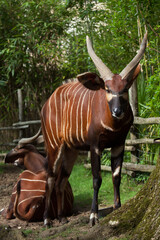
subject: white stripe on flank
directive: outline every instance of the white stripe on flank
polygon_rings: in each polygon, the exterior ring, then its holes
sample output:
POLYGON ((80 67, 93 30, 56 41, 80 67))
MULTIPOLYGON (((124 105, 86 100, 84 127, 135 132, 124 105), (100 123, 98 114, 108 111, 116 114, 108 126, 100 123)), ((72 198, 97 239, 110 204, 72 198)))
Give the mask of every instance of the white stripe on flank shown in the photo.
POLYGON ((38 195, 40 196, 34 196, 27 198, 23 200, 18 203, 18 206, 24 202, 33 198, 44 198, 44 196, 42 195, 38 195))
MULTIPOLYGON (((53 95, 51 95, 51 97, 49 99, 49 124, 52 136, 56 146, 58 146, 58 144, 55 138, 52 127, 51 118, 51 113, 52 115, 51 110, 51 99, 53 95)), ((56 127, 55 125, 54 127, 56 127)), ((55 93, 54 92, 54 94, 55 94, 55 93)))
POLYGON ((29 179, 25 178, 21 178, 20 180, 32 182, 41 182, 45 183, 47 182, 43 180, 29 179))
MULTIPOLYGON (((84 139, 83 128, 83 107, 85 98, 87 93, 88 93, 89 89, 86 89, 86 93, 85 91, 84 95, 82 99, 81 106, 81 138, 83 141, 84 143, 84 139)), ((85 116, 85 115, 84 114, 84 116, 85 116)))
MULTIPOLYGON (((70 113, 69 109, 71 104, 71 99, 69 98, 69 94, 71 90, 74 90, 73 88, 75 84, 73 85, 72 83, 72 85, 68 91, 67 94, 67 98, 68 102, 67 103, 66 116, 67 116, 66 119, 67 119, 66 126, 66 132, 65 136, 68 141, 69 141, 69 125, 70 127, 69 122, 70 117, 69 119, 70 113)), ((72 92, 73 95, 73 91, 72 92)))
POLYGON ((83 95, 86 90, 86 87, 81 93, 78 101, 76 113, 76 136, 78 141, 80 141, 80 137, 78 133, 79 128, 80 126, 78 124, 79 116, 79 112, 78 112, 81 101, 81 99, 83 95))
POLYGON ((69 98, 69 96, 68 98, 70 90, 72 89, 73 85, 71 85, 66 89, 65 102, 66 107, 65 110, 65 121, 63 126, 64 128, 64 135, 66 140, 67 138, 67 129, 68 119, 68 115, 69 101, 68 102, 69 98))
POLYGON ((70 84, 72 83, 68 84, 67 88, 65 89, 64 96, 64 100, 63 115, 63 136, 66 137, 66 125, 67 113, 66 109, 68 108, 66 108, 67 102, 67 90, 68 92, 71 86, 72 88, 72 84, 70 84))
POLYGON ((74 96, 72 103, 72 104, 70 112, 70 127, 69 134, 71 143, 74 144, 72 136, 72 126, 73 124, 72 123, 73 109, 74 104, 76 104, 75 101, 76 97, 78 93, 83 87, 84 86, 79 84, 75 87, 74 91, 75 93, 74 96), (75 91, 76 89, 78 91, 75 92, 75 91), (78 90, 77 88, 78 86, 78 90))
POLYGON ((47 135, 47 137, 52 148, 55 149, 55 147, 52 143, 51 139, 50 138, 47 130, 45 124, 43 112, 43 107, 42 109, 42 119, 45 130, 45 132, 47 135))
POLYGON ((54 94, 54 99, 55 107, 55 111, 56 123, 54 127, 56 130, 57 139, 59 139, 58 134, 59 133, 58 129, 59 131, 58 126, 58 117, 57 104, 56 93, 57 95, 57 89, 54 94))
POLYGON ((36 189, 30 190, 32 189, 22 189, 19 191, 24 192, 36 192, 34 191, 43 192, 47 192, 44 190, 36 189))
POLYGON ((89 91, 88 96, 89 96, 88 98, 88 102, 87 115, 87 119, 86 130, 88 133, 89 121, 90 107, 90 92, 92 91, 89 91))
POLYGON ((37 176, 37 174, 29 170, 25 170, 24 172, 23 170, 23 173, 27 173, 26 172, 31 174, 35 176, 37 176))
POLYGON ((68 89, 68 85, 67 83, 64 87, 62 84, 63 88, 60 94, 60 102, 61 116, 61 120, 60 118, 61 124, 61 131, 63 134, 63 122, 64 118, 63 113, 64 106, 63 105, 63 100, 64 96, 63 92, 64 92, 67 87, 68 89))
POLYGON ((87 124, 86 128, 88 132, 89 124, 90 124, 89 120, 89 116, 91 113, 92 105, 94 98, 94 97, 96 93, 96 92, 95 90, 91 98, 90 94, 92 92, 90 91, 89 91, 89 100, 88 104, 87 117, 87 124))
POLYGON ((68 135, 68 137, 66 133, 66 136, 69 143, 69 139, 73 144, 73 140, 72 137, 70 133, 72 126, 72 111, 74 103, 75 96, 74 93, 77 88, 78 86, 79 88, 79 83, 75 82, 73 86, 75 88, 73 89, 72 90, 72 96, 74 96, 71 102, 71 99, 69 99, 68 106, 69 104, 67 114, 68 114, 67 117, 67 124, 66 128, 68 135), (69 112, 69 108, 70 106, 70 110, 69 112), (69 120, 70 118, 70 122, 69 120))

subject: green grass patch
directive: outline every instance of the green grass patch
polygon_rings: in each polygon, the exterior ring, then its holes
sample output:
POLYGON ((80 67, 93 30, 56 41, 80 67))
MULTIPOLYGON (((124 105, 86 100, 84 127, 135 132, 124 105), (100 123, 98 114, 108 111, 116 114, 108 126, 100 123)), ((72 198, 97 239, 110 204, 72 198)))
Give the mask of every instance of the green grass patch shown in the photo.
MULTIPOLYGON (((71 185, 73 190, 74 197, 74 201, 75 205, 83 207, 90 206, 91 204, 93 193, 92 179, 92 175, 91 170, 84 169, 83 165, 78 164, 74 166, 72 173, 69 179, 71 185)), ((102 172, 102 184, 99 193, 99 204, 110 205, 112 205, 114 197, 113 190, 112 177, 111 173, 107 172, 102 172)), ((120 188, 121 196, 121 200, 122 204, 126 201, 134 196, 141 188, 143 184, 137 184, 135 180, 131 178, 126 175, 122 175, 121 187, 120 188)))
POLYGON ((26 237, 27 237, 33 233, 32 229, 26 229, 22 231, 23 235, 26 237))

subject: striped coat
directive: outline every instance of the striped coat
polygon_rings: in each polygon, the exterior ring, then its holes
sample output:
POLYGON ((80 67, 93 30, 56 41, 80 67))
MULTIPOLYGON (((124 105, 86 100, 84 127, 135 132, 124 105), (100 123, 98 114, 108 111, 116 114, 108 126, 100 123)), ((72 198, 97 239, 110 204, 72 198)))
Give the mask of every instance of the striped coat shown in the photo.
MULTIPOLYGON (((129 107, 127 113, 123 120, 117 123, 111 120, 112 116, 109 110, 109 107, 106 96, 106 92, 104 89, 94 90, 86 88, 84 85, 77 81, 63 85, 55 90, 42 109, 41 114, 42 121, 42 125, 44 130, 44 134, 48 147, 54 150, 59 147, 64 142, 70 147, 78 148, 79 149, 83 148, 88 150, 90 145, 95 141, 99 141, 100 133, 101 135, 107 131, 116 132, 120 132, 120 136, 124 125, 131 124, 133 120, 133 116, 130 108, 129 107), (97 139, 94 137, 97 136, 97 139)), ((102 144, 100 141, 100 148, 108 147, 109 147, 113 144, 110 137, 109 141, 107 138, 102 144)), ((113 136, 113 140, 116 146, 117 134, 115 139, 113 136)))
MULTIPOLYGON (((11 198, 11 202, 9 207, 7 211, 7 215, 6 217, 7 219, 11 219, 14 215, 18 218, 22 220, 31 221, 39 221, 43 220, 44 208, 45 204, 46 184, 46 172, 44 171, 37 173, 37 174, 32 172, 28 170, 26 170, 22 173, 21 173, 16 184, 14 186, 11 198), (14 205, 14 208, 10 207, 14 205)), ((64 200, 65 206, 65 215, 67 216, 71 214, 72 213, 73 201, 73 196, 71 187, 68 181, 66 188, 65 189, 65 202, 64 200)), ((53 219, 57 218, 57 207, 56 194, 54 189, 52 193, 51 210, 51 218, 53 219)))
POLYGON ((49 226, 50 222, 51 193, 60 169, 62 169, 59 179, 56 185, 57 202, 58 210, 58 217, 61 222, 66 221, 63 216, 64 194, 65 185, 73 167, 79 149, 91 150, 91 160, 93 179, 94 194, 91 207, 90 224, 92 226, 98 222, 98 193, 102 181, 100 171, 100 158, 101 152, 104 148, 111 147, 111 160, 112 176, 114 188, 114 209, 121 206, 119 186, 120 188, 121 170, 123 160, 125 139, 130 128, 133 122, 133 114, 129 102, 128 91, 140 71, 140 67, 139 63, 144 53, 147 42, 147 32, 143 39, 142 43, 138 52, 128 65, 118 74, 114 74, 102 61, 95 53, 89 37, 86 38, 88 52, 101 76, 99 76, 95 73, 86 72, 77 76, 78 81, 65 84, 57 88, 42 108, 41 115, 41 124, 47 152, 48 168, 46 202, 44 216, 44 224, 49 226))
MULTIPOLYGON (((71 82, 57 88, 42 108, 41 115, 43 136, 44 136, 47 153, 48 163, 48 177, 47 181, 48 187, 47 199, 50 199, 50 201, 46 201, 44 216, 45 221, 44 222, 45 225, 49 224, 50 220, 50 216, 51 200, 50 194, 59 171, 61 167, 64 174, 60 174, 60 180, 56 187, 57 195, 58 217, 60 221, 66 221, 63 214, 64 210, 64 201, 63 192, 68 178, 70 174, 79 150, 91 150, 92 173, 96 176, 98 171, 98 186, 100 186, 101 179, 100 174, 100 155, 104 148, 112 147, 112 152, 121 156, 123 153, 125 139, 129 130, 129 129, 133 122, 133 115, 129 103, 127 106, 127 110, 124 115, 123 119, 113 121, 113 117, 109 108, 108 100, 109 96, 104 88, 97 89, 97 85, 92 89, 87 88, 80 82, 71 82)), ((119 205, 120 200, 116 193, 114 202, 116 206, 119 205)), ((118 166, 119 166, 117 175, 119 175, 121 171, 121 161, 118 166)), ((91 213, 91 219, 97 219, 97 213, 93 217, 91 213)), ((113 172, 116 171, 117 165, 115 164, 113 172)), ((98 200, 92 200, 96 202, 98 200)))

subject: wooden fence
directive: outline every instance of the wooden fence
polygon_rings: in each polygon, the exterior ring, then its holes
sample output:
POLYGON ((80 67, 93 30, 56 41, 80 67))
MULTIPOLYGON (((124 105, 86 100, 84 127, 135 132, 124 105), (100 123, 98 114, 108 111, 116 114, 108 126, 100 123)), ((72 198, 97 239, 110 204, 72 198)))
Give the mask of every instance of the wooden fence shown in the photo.
MULTIPOLYGON (((22 132, 26 129, 27 129, 32 125, 38 125, 40 126, 41 121, 39 120, 32 120, 30 121, 26 121, 14 123, 13 124, 12 126, 4 127, 0 127, 0 131, 4 131, 5 130, 9 131, 11 130, 15 130, 19 131, 19 136, 21 136, 21 132, 22 132)), ((146 138, 142 138, 138 139, 137 138, 133 139, 127 139, 126 142, 125 150, 128 151, 134 152, 136 150, 136 146, 140 144, 154 144, 154 139, 146 138)), ((138 117, 134 117, 134 125, 143 125, 156 124, 160 124, 160 117, 144 118, 138 117)), ((14 139, 13 142, 7 143, 0 143, 0 146, 13 146, 11 145, 15 146, 19 139, 14 139)), ((27 137, 29 137, 28 135, 27 137)), ((109 148, 108 150, 110 150, 109 148)), ((22 135, 23 137, 23 134, 22 135)))
MULTIPOLYGON (((131 152, 131 161, 132 165, 134 162, 134 165, 130 166, 129 165, 124 168, 127 169, 123 171, 126 171, 129 175, 133 175, 133 173, 135 169, 138 162, 138 156, 136 156, 137 150, 139 145, 142 144, 155 144, 154 141, 154 139, 148 138, 136 138, 136 135, 135 137, 131 139, 127 139, 125 145, 125 151, 127 151, 131 152)), ((37 125, 37 129, 40 125, 41 121, 39 120, 34 120, 30 121, 22 121, 15 123, 12 124, 14 125, 7 127, 0 127, 0 131, 10 131, 15 130, 19 132, 19 134, 18 134, 20 138, 23 137, 23 132, 27 129, 28 129, 33 125, 37 125)), ((158 124, 160 124, 160 117, 145 118, 135 117, 134 118, 134 126, 139 125, 158 124)), ((0 148, 3 146, 7 146, 11 148, 12 147, 16 146, 17 143, 19 139, 14 139, 13 141, 8 143, 4 142, 0 143, 0 148)), ((152 165, 151 167, 147 165, 146 167, 139 167, 138 165, 138 171, 152 171, 153 167, 152 165)), ((4 157, 5 154, 4 153, 0 155, 2 157, 4 157)), ((31 137, 29 136, 28 136, 26 137, 31 137)), ((106 150, 111 150, 109 149, 108 149, 106 150)))

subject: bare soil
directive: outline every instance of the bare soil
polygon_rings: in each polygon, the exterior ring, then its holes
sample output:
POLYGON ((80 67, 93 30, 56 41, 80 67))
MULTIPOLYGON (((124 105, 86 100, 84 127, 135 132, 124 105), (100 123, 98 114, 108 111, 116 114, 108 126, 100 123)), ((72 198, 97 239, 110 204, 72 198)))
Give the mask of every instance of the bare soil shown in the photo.
MULTIPOLYGON (((131 240, 160 240, 160 211, 159 207, 160 197, 160 189, 159 185, 160 179, 160 160, 158 160, 156 167, 153 171, 148 180, 141 190, 137 194, 136 196, 125 203, 122 207, 105 217, 100 219, 100 223, 94 227, 90 228, 88 223, 90 211, 89 212, 90 206, 86 206, 83 210, 80 206, 74 206, 73 215, 67 219, 70 221, 65 225, 61 225, 57 220, 53 220, 51 228, 47 229, 43 227, 43 222, 29 223, 16 219, 7 221, 0 215, 0 240, 4 240, 8 239, 15 240, 42 240, 49 240, 53 239, 58 240, 131 240)), ((8 206, 13 187, 21 170, 13 166, 5 165, 1 174, 0 172, 0 209, 8 206)), ((102 211, 103 216, 104 211, 102 211)))
MULTIPOLYGON (((30 222, 22 221, 18 219, 7 220, 0 214, 0 239, 3 240, 10 239, 14 240, 19 239, 17 240, 26 239, 54 239, 58 240, 63 239, 69 240, 74 239, 90 239, 89 235, 92 235, 91 239, 93 239, 94 228, 95 230, 95 239, 102 239, 97 237, 97 231, 96 227, 90 228, 89 223, 90 206, 86 206, 83 210, 80 206, 74 206, 73 212, 72 216, 68 217, 68 224, 62 225, 56 220, 52 221, 51 228, 47 229, 43 227, 43 222, 30 222)), ((12 165, 6 165, 2 167, 2 173, 0 173, 0 210, 8 207, 13 187, 16 182, 18 177, 22 170, 12 165)))

